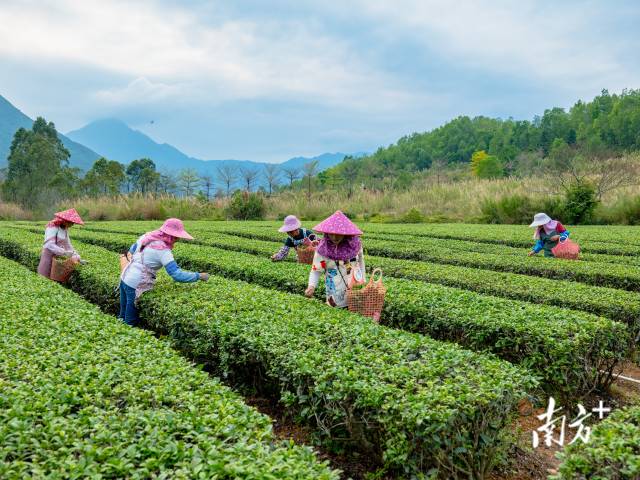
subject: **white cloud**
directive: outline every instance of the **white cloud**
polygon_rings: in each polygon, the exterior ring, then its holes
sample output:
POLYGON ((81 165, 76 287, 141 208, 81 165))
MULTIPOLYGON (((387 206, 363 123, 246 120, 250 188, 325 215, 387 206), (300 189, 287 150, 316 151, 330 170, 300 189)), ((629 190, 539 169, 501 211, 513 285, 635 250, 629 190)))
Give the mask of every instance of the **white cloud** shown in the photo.
POLYGON ((119 0, 46 0, 39 2, 9 0, 0 11, 0 55, 18 58, 56 60, 98 68, 133 79, 130 85, 98 92, 97 96, 104 100, 123 101, 141 91, 147 98, 157 98, 179 91, 175 86, 189 82, 194 88, 188 93, 192 96, 203 95, 209 100, 278 97, 299 100, 321 101, 363 109, 392 107, 413 102, 414 97, 395 85, 393 76, 372 68, 360 61, 355 53, 347 50, 339 39, 309 29, 309 25, 285 19, 272 19, 259 22, 229 19, 212 25, 204 23, 194 11, 158 5, 150 0, 132 2, 119 0))
POLYGON ((619 59, 620 36, 602 35, 602 14, 612 15, 619 12, 604 12, 602 8, 610 8, 607 4, 563 2, 547 3, 531 0, 520 0, 516 2, 485 0, 463 0, 453 3, 441 0, 397 0, 393 2, 381 0, 358 0, 359 7, 367 17, 377 19, 388 25, 390 34, 408 35, 424 45, 449 57, 451 61, 488 71, 505 73, 522 78, 528 78, 579 89, 589 87, 619 89, 632 86, 628 84, 630 79, 637 79, 638 65, 627 65, 619 59))
POLYGON ((94 95, 99 101, 109 105, 130 105, 151 104, 184 95, 185 89, 183 85, 169 85, 161 83, 153 83, 144 77, 139 77, 134 80, 124 87, 117 87, 100 90, 94 95))

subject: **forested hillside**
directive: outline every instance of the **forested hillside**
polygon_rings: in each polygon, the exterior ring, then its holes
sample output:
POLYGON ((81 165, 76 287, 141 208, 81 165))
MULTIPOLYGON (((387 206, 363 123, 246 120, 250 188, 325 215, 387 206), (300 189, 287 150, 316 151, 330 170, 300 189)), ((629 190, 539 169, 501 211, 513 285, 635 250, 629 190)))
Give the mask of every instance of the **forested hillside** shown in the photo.
POLYGON ((380 149, 372 155, 358 160, 348 161, 332 169, 328 174, 344 178, 354 178, 359 182, 374 185, 383 179, 426 169, 434 165, 443 166, 450 164, 469 162, 474 152, 484 150, 490 155, 498 157, 506 175, 530 168, 526 155, 519 155, 528 152, 535 152, 545 158, 557 146, 566 144, 578 150, 618 153, 625 151, 640 150, 640 90, 625 90, 619 95, 604 91, 590 102, 578 101, 568 112, 561 108, 546 109, 542 116, 537 116, 532 120, 497 119, 481 116, 473 118, 461 116, 436 129, 422 133, 416 133, 403 137, 395 144, 380 149))

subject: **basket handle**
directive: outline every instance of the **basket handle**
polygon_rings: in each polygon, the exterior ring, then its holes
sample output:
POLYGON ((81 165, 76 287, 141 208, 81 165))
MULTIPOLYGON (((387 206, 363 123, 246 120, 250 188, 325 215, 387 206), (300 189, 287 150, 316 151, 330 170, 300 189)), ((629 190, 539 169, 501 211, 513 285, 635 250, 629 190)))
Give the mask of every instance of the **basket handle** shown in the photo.
POLYGON ((383 273, 381 268, 377 267, 372 271, 369 283, 370 285, 374 280, 376 274, 379 274, 378 280, 374 282, 378 285, 382 283, 383 273))

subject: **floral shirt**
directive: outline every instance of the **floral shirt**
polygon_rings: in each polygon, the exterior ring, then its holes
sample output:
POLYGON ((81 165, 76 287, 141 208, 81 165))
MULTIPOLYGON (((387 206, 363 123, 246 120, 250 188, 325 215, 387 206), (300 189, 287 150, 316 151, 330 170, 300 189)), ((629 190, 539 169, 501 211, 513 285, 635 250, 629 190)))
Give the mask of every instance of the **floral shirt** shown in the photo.
POLYGON ((343 308, 347 306, 347 291, 351 286, 364 283, 365 281, 365 268, 363 252, 361 248, 357 257, 345 262, 333 260, 323 256, 317 252, 314 257, 312 267, 309 278, 309 286, 316 287, 319 281, 320 276, 324 271, 325 277, 325 288, 327 304, 343 308))

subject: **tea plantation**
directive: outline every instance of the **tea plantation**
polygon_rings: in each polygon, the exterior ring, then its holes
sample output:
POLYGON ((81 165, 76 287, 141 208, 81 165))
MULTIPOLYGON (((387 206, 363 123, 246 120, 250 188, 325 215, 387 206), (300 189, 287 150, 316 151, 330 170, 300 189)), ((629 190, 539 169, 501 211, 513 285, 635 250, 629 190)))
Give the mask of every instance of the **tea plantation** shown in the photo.
MULTIPOLYGON (((284 240, 275 222, 185 222, 195 241, 178 243, 173 252, 181 268, 212 273, 208 283, 178 284, 162 273, 154 290, 143 295, 139 305, 143 328, 130 328, 114 317, 118 307, 119 253, 161 222, 95 222, 71 230, 73 245, 88 263, 79 267, 64 287, 36 275, 44 224, 35 222, 0 223, 0 478, 192 478, 321 479, 348 478, 317 453, 342 450, 365 456, 381 478, 484 479, 513 452, 513 423, 523 399, 542 406, 550 395, 571 406, 606 394, 621 366, 637 357, 636 342, 640 329, 640 227, 578 227, 570 230, 583 249, 582 259, 574 261, 527 257, 532 231, 520 226, 365 224, 363 240, 367 269, 383 268, 387 295, 380 325, 354 313, 327 307, 321 287, 312 299, 303 297, 310 266, 296 263, 293 252, 284 263, 269 260, 284 240), (312 431, 315 449, 276 437, 269 418, 246 404, 243 397, 258 394, 280 405, 289 420, 312 431)), ((640 406, 631 405, 616 411, 593 428, 592 441, 565 448, 555 478, 640 478, 640 406)))

